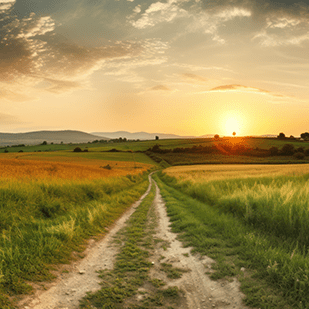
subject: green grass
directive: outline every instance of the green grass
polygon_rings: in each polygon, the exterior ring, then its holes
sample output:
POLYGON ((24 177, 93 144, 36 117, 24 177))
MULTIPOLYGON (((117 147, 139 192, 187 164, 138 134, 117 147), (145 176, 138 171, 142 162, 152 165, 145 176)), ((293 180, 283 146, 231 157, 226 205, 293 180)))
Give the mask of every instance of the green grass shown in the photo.
MULTIPOLYGON (((76 153, 72 151, 57 151, 53 152, 46 152, 26 153, 28 152, 22 153, 17 153, 13 158, 25 159, 38 160, 42 159, 47 160, 54 160, 58 158, 62 161, 66 158, 68 159, 80 158, 84 160, 97 160, 120 161, 127 161, 131 162, 135 161, 136 162, 156 165, 156 163, 143 153, 117 152, 91 152, 93 151, 86 152, 82 152, 76 153)), ((0 158, 5 158, 11 156, 10 154, 3 154, 0 158)))
POLYGON ((226 199, 232 195, 232 188, 235 181, 235 188, 244 189, 243 184, 234 180, 224 186, 224 182, 219 183, 210 190, 210 197, 204 198, 203 202, 197 200, 202 194, 206 196, 210 187, 202 187, 197 190, 190 190, 188 183, 180 185, 173 180, 161 175, 160 179, 156 176, 162 195, 166 202, 168 214, 171 218, 173 232, 182 233, 180 237, 187 246, 192 246, 195 250, 216 260, 214 267, 215 273, 210 272, 212 279, 238 277, 242 284, 242 290, 246 295, 245 304, 257 308, 305 308, 309 301, 309 271, 308 252, 306 246, 301 247, 295 239, 275 236, 271 229, 257 227, 252 223, 245 220, 243 216, 238 216, 217 206, 216 201, 223 191, 226 199), (245 267, 245 272, 241 271, 241 267, 245 267), (189 196, 195 196, 195 199, 189 196))
POLYGON ((168 278, 175 279, 181 278, 182 274, 182 273, 186 272, 186 270, 178 268, 173 267, 173 265, 171 264, 165 263, 161 263, 161 270, 165 272, 166 273, 168 278))
POLYGON ((285 156, 263 157, 258 157, 244 156, 234 155, 212 154, 205 154, 183 153, 167 153, 165 154, 156 154, 161 160, 165 160, 168 164, 173 166, 180 165, 210 164, 298 164, 309 163, 309 158, 308 156, 301 160, 296 159, 292 156, 285 156))
POLYGON ((165 179, 175 184, 178 189, 203 202, 207 202, 224 212, 233 214, 249 225, 253 225, 257 228, 267 231, 272 234, 295 243, 297 242, 300 247, 309 247, 309 174, 303 174, 303 175, 267 177, 231 179, 218 180, 207 182, 203 181, 194 183, 194 184, 187 181, 176 184, 175 180, 166 178, 165 179))
MULTIPOLYGON (((133 142, 129 141, 120 143, 101 143, 41 145, 20 147, 11 147, 7 148, 10 153, 15 153, 21 150, 25 153, 37 151, 38 153, 30 154, 36 156, 50 156, 57 155, 70 157, 75 147, 79 147, 83 150, 87 148, 91 154, 83 153, 73 155, 89 159, 99 159, 121 161, 119 160, 132 161, 143 163, 155 164, 153 160, 141 153, 158 144, 161 149, 187 148, 191 148, 195 146, 211 146, 218 143, 225 143, 225 140, 215 141, 209 138, 204 139, 167 139, 157 140, 137 141, 133 142), (123 152, 121 153, 108 153, 112 148, 123 152), (132 151, 135 154, 125 153, 128 151, 132 151)), ((286 157, 282 156, 268 157, 251 157, 233 155, 229 156, 224 155, 181 153, 169 153, 165 154, 156 154, 159 158, 158 163, 162 159, 171 165, 205 164, 238 163, 253 163, 274 164, 297 163, 309 163, 309 156, 302 160, 295 159, 293 156, 286 157)), ((292 144, 296 148, 300 147, 309 148, 309 143, 297 140, 281 140, 273 138, 247 138, 244 143, 249 147, 255 148, 268 149, 272 147, 278 147, 280 150, 284 144, 292 144)), ((17 153, 20 158, 24 153, 17 153)), ((2 148, 0 151, 2 153, 6 150, 2 148)), ((242 143, 241 137, 239 140, 242 143)))
POLYGON ((151 245, 149 247, 149 234, 153 234, 156 223, 154 208, 152 203, 154 198, 155 188, 153 185, 148 195, 129 219, 125 228, 118 235, 120 243, 124 243, 117 256, 113 271, 102 271, 100 276, 102 280, 101 284, 102 288, 98 291, 94 293, 89 293, 80 303, 81 308, 124 308, 145 309, 156 308, 170 302, 170 299, 177 299, 179 292, 178 287, 169 287, 165 289, 161 288, 166 284, 162 280, 149 278, 149 271, 153 264, 149 261, 151 245), (142 300, 137 300, 133 297, 138 294, 138 289, 144 286, 145 283, 153 285, 152 291, 141 292, 144 296, 142 300))
POLYGON ((52 279, 49 269, 49 264, 60 263, 68 263, 72 250, 81 250, 84 239, 105 231, 105 228, 121 215, 125 210, 129 206, 144 193, 148 184, 147 174, 135 176, 130 176, 119 178, 108 178, 90 181, 70 181, 66 180, 21 182, 15 181, 2 181, 0 187, 0 283, 0 308, 14 308, 6 305, 9 296, 13 296, 30 292, 31 288, 25 281, 42 281, 52 279))
POLYGON ((6 148, 10 152, 17 152, 21 150, 25 152, 32 152, 39 151, 43 152, 56 151, 72 151, 76 147, 80 147, 83 151, 86 147, 90 151, 94 151, 98 152, 103 151, 108 151, 112 149, 118 149, 116 150, 126 151, 130 150, 135 151, 144 151, 152 147, 157 144, 160 144, 162 148, 190 147, 194 145, 202 144, 207 143, 211 141, 211 139, 165 139, 161 140, 154 140, 136 141, 132 142, 130 141, 119 143, 93 143, 71 144, 59 144, 37 145, 21 147, 1 147, 0 152, 2 154, 6 148))

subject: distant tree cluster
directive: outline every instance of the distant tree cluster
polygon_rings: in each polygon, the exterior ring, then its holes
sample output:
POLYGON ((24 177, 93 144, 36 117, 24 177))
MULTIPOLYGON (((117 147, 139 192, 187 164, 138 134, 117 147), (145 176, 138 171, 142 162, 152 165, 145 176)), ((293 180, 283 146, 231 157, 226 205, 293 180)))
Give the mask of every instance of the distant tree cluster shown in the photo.
MULTIPOLYGON (((129 141, 126 139, 128 138, 124 138, 120 137, 118 138, 106 140, 95 140, 91 142, 88 143, 120 143, 129 141)), ((136 140, 130 140, 131 142, 138 141, 140 140, 138 139, 136 140)))
POLYGON ((307 140, 309 140, 309 133, 308 132, 304 132, 306 133, 303 133, 300 135, 302 139, 307 140))
MULTIPOLYGON (((286 137, 286 136, 282 131, 277 137, 278 139, 282 140, 289 139, 293 139, 291 140, 297 139, 292 135, 289 136, 291 137, 286 137)), ((309 141, 309 133, 307 132, 303 133, 301 133, 300 136, 300 138, 304 140, 309 141)))
POLYGON ((182 148, 178 147, 173 149, 162 149, 159 144, 157 144, 147 150, 147 152, 154 153, 162 154, 171 153, 181 153, 204 154, 214 154, 237 155, 252 156, 257 157, 280 156, 293 156, 297 159, 302 159, 309 155, 309 149, 302 147, 295 148, 293 144, 284 144, 280 150, 278 147, 272 147, 268 149, 255 148, 249 147, 245 145, 240 144, 220 143, 220 144, 208 146, 203 146, 201 145, 188 148, 182 148))
POLYGON ((79 147, 75 147, 73 151, 74 152, 88 152, 88 149, 87 148, 83 150, 79 147))

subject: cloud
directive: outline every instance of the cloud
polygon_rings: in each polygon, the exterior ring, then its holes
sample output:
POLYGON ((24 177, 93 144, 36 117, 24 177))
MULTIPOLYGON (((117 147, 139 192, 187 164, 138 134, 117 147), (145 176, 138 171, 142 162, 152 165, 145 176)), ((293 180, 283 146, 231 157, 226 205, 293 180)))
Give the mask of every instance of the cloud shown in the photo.
MULTIPOLYGON (((115 68, 127 66, 124 70, 128 71, 130 67, 161 63, 165 61, 164 53, 168 45, 160 40, 146 39, 138 42, 134 41, 108 41, 105 45, 87 47, 77 44, 58 36, 56 32, 57 22, 50 16, 38 16, 34 13, 22 18, 13 15, 9 9, 0 13, 0 83, 4 83, 7 93, 1 97, 15 101, 22 100, 22 96, 12 95, 16 92, 12 84, 26 85, 30 88, 38 88, 55 93, 61 93, 82 87, 83 82, 95 71, 105 67, 115 68)), ((15 2, 6 0, 6 4, 14 4, 15 2)))
POLYGON ((2 85, 1 89, 0 87, 0 99, 4 99, 15 102, 22 102, 26 101, 33 100, 33 98, 19 92, 15 90, 16 91, 13 91, 9 89, 4 89, 5 85, 2 85))
POLYGON ((287 96, 280 94, 275 93, 267 90, 259 89, 261 88, 250 87, 242 85, 236 84, 233 84, 229 85, 224 85, 220 86, 210 89, 210 92, 228 92, 232 91, 237 92, 242 92, 255 93, 265 95, 269 95, 273 97, 282 98, 286 98, 287 96))
POLYGON ((21 123, 18 118, 9 114, 4 113, 0 113, 0 117, 1 125, 9 125, 14 124, 21 123))
POLYGON ((171 91, 171 89, 163 85, 158 85, 156 86, 155 86, 149 89, 151 91, 171 91))
POLYGON ((208 15, 212 24, 208 32, 213 35, 213 40, 224 43, 229 39, 223 35, 228 29, 223 28, 225 23, 235 18, 250 18, 253 25, 251 32, 251 39, 258 42, 263 46, 296 45, 300 45, 304 42, 309 40, 309 5, 303 2, 285 1, 281 0, 277 1, 265 0, 260 1, 246 0, 202 0, 202 7, 206 15, 208 15))
POLYGON ((17 0, 0 0, 0 13, 1 13, 12 8, 16 1, 17 0))
POLYGON ((197 83, 203 83, 207 81, 208 80, 203 77, 202 76, 190 73, 184 73, 180 75, 185 79, 190 82, 197 83))
MULTIPOLYGON (((167 23, 171 22, 177 18, 188 16, 188 12, 184 9, 180 7, 178 1, 173 0, 169 0, 165 3, 161 2, 156 2, 151 4, 137 19, 138 20, 131 19, 130 22, 132 26, 138 29, 143 29, 148 27, 152 27, 160 23, 167 23)), ((141 13, 140 7, 136 7, 134 11, 136 13, 130 17, 133 18, 139 13, 141 13)))
POLYGON ((243 90, 253 92, 261 92, 268 93, 268 91, 262 90, 258 88, 255 88, 242 85, 234 84, 230 84, 232 85, 224 85, 213 88, 210 91, 230 91, 241 91, 243 90))
POLYGON ((65 92, 79 88, 81 88, 82 87, 80 83, 79 82, 62 80, 56 80, 47 78, 46 77, 45 82, 47 82, 47 86, 44 88, 48 91, 54 93, 60 93, 65 92))

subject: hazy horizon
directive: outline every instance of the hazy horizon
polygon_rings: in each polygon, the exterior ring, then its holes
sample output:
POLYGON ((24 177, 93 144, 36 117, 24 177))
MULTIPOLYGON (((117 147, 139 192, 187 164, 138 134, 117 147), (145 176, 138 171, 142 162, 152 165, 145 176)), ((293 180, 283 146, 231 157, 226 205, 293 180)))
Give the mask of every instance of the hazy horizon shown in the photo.
POLYGON ((155 132, 168 134, 201 136, 207 134, 231 135, 233 131, 242 136, 286 133, 296 136, 309 131, 308 121, 309 115, 309 4, 284 0, 264 0, 259 2, 251 0, 164 0, 160 1, 140 0, 51 0, 47 1, 31 0, 0 0, 0 133, 19 133, 43 130, 77 130, 89 133, 122 131, 135 132, 155 132))

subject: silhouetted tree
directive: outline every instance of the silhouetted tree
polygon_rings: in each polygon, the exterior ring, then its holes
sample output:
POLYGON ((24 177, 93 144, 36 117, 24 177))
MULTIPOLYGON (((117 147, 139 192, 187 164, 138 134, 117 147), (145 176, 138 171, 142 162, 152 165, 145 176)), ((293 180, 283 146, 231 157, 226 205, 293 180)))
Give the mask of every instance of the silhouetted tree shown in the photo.
POLYGON ((296 152, 299 152, 304 153, 305 151, 304 147, 298 147, 296 150, 296 152))
POLYGON ((270 153, 271 156, 275 156, 278 155, 279 151, 280 150, 276 147, 272 147, 269 149, 270 153))
POLYGON ((159 136, 155 136, 155 140, 159 140, 159 136))
POLYGON ((309 138, 309 133, 308 132, 304 132, 306 133, 303 133, 300 135, 302 139, 304 139, 309 138))
POLYGON ((214 139, 218 140, 219 139, 219 135, 217 133, 215 136, 214 134, 214 139))
POLYGON ((285 134, 281 132, 281 134, 280 132, 277 138, 280 139, 285 139, 285 134))
POLYGON ((235 137, 236 136, 236 132, 233 132, 233 136, 235 137))
POLYGON ((296 152, 295 151, 294 145, 290 144, 286 144, 282 147, 281 152, 281 154, 284 155, 292 155, 296 152))
POLYGON ((305 154, 301 152, 298 152, 294 153, 293 157, 297 159, 304 159, 305 158, 305 154))

